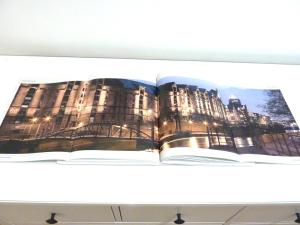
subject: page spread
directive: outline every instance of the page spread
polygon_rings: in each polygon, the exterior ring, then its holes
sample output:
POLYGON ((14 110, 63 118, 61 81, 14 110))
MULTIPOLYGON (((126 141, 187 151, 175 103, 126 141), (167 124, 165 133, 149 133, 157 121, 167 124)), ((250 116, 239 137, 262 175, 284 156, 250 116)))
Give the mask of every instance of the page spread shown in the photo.
POLYGON ((177 77, 167 76, 157 81, 158 85, 160 101, 159 131, 161 155, 162 160, 166 162, 171 162, 181 160, 194 162, 201 161, 205 158, 230 162, 235 161, 245 162, 284 163, 297 163, 300 155, 300 141, 299 128, 280 90, 278 89, 250 89, 233 87, 188 77, 177 77))
POLYGON ((45 160, 80 160, 97 159, 121 161, 128 161, 133 160, 145 162, 158 162, 158 102, 156 86, 138 81, 123 79, 102 78, 85 81, 71 81, 56 83, 22 83, 19 88, 7 113, 2 123, 0 131, 0 160, 24 161, 45 160), (65 152, 77 152, 67 157, 65 152), (85 150, 102 150, 97 153, 85 150), (85 151, 80 155, 79 150, 85 151))
POLYGON ((181 164, 185 165, 216 164, 239 164, 266 163, 300 164, 300 135, 299 128, 280 88, 262 88, 233 86, 208 79, 202 74, 201 78, 194 76, 172 76, 168 75, 158 76, 156 84, 138 79, 110 78, 104 77, 86 80, 70 80, 52 83, 34 82, 22 82, 19 87, 9 107, 0 127, 0 162, 19 161, 55 161, 65 164, 82 164, 89 163, 139 165, 181 164))

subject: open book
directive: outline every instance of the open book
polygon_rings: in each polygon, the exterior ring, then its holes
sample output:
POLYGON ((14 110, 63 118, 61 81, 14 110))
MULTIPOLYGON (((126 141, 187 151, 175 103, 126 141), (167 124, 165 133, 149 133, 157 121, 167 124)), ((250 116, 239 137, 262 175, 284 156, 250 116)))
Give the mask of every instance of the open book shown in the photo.
POLYGON ((83 81, 69 81, 54 83, 21 83, 2 123, 0 130, 0 161, 57 161, 64 163, 140 164, 144 165, 175 164, 232 163, 240 162, 247 163, 298 163, 300 158, 300 137, 299 128, 283 96, 279 89, 249 89, 225 86, 219 83, 212 83, 204 80, 186 77, 165 76, 157 79, 156 84, 144 81, 112 78, 102 78, 83 81))
MULTIPOLYGON (((261 74, 277 73, 281 74, 298 73, 297 68, 291 67, 249 65, 218 63, 192 63, 147 61, 92 59, 58 59, 33 57, 23 58, 5 58, 1 68, 1 73, 7 76, 6 82, 3 86, 1 102, 3 119, 0 129, 0 162, 20 161, 55 161, 62 163, 136 164, 145 165, 177 164, 194 165, 206 163, 268 163, 298 164, 300 159, 300 135, 299 128, 283 96, 282 87, 262 85, 263 79, 258 79, 261 74), (8 101, 12 86, 16 83, 12 78, 19 74, 26 77, 36 74, 35 81, 21 82, 12 100, 5 105, 4 99, 8 101), (248 77, 252 85, 236 85, 248 77), (223 79, 220 75, 217 79, 210 79, 220 73, 227 76, 223 79), (111 72, 115 74, 107 76, 96 75, 111 72), (167 67, 174 69, 169 71, 159 71, 167 67), (138 72, 127 68, 140 68, 138 72), (88 78, 85 74, 96 74, 88 78), (44 79, 57 76, 54 80, 44 79), (236 73, 236 80, 230 75, 236 73), (124 75, 135 73, 143 75, 124 75), (148 76, 142 71, 149 71, 148 76), (192 76, 186 76, 192 72, 192 76)), ((270 78, 263 80, 269 82, 270 78)))

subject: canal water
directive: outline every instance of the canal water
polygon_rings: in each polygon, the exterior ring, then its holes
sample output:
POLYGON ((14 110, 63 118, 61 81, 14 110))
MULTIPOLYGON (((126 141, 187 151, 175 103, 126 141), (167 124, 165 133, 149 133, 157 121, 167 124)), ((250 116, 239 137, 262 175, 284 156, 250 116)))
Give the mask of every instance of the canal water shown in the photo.
MULTIPOLYGON (((170 148, 179 147, 203 148, 209 148, 211 145, 213 149, 213 146, 224 146, 233 145, 228 143, 230 142, 228 140, 231 138, 229 137, 222 136, 218 137, 214 136, 209 139, 208 136, 204 136, 206 137, 192 137, 180 138, 176 139, 166 142, 164 142, 161 148, 162 150, 170 148)), ((242 148, 249 147, 253 146, 253 142, 251 137, 235 137, 234 140, 235 144, 237 148, 242 148)))

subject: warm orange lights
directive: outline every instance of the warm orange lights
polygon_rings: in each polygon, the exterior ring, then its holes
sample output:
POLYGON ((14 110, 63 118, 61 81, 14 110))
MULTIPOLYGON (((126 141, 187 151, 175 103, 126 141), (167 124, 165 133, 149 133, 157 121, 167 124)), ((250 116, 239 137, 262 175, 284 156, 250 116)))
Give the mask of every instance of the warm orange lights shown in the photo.
POLYGON ((48 116, 43 119, 47 122, 48 122, 52 119, 50 118, 52 117, 48 116))

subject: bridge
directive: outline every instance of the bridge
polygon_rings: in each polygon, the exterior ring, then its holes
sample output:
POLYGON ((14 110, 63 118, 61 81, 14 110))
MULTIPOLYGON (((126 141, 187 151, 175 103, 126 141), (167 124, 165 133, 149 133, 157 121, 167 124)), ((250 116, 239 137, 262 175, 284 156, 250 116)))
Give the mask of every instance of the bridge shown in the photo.
POLYGON ((36 138, 38 139, 49 138, 61 138, 74 139, 88 137, 97 137, 116 138, 120 138, 137 139, 135 138, 144 139, 149 139, 154 141, 155 138, 154 127, 148 130, 150 131, 146 133, 136 126, 132 125, 118 125, 111 123, 93 123, 82 126, 73 127, 60 130, 53 132, 42 134, 36 138))

